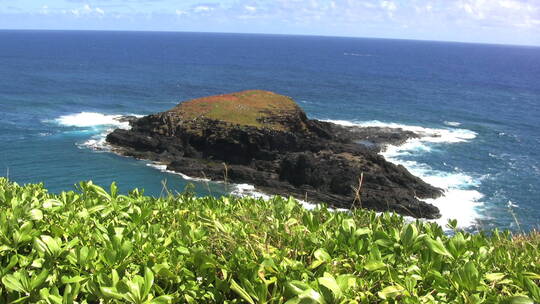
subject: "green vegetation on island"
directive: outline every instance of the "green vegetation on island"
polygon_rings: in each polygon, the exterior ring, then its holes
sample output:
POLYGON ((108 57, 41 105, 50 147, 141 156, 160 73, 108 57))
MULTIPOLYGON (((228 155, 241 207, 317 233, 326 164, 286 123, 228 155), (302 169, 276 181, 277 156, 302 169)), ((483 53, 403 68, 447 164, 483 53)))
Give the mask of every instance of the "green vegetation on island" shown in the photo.
POLYGON ((273 92, 261 90, 248 90, 241 92, 205 97, 183 102, 169 112, 172 113, 178 113, 183 120, 190 120, 202 118, 220 121, 232 124, 249 126, 261 128, 264 127, 277 130, 289 130, 288 125, 274 119, 276 116, 289 115, 300 111, 298 105, 290 98, 273 92))
POLYGON ((77 191, 50 194, 41 184, 18 185, 2 178, 0 184, 0 303, 296 303, 540 303, 540 237, 536 232, 514 237, 510 232, 494 231, 472 234, 455 229, 455 223, 448 223, 454 233, 448 234, 437 224, 418 221, 408 222, 398 215, 387 213, 379 215, 371 211, 334 212, 324 207, 307 210, 294 200, 277 197, 268 200, 231 197, 214 198, 210 197, 198 198, 188 191, 180 195, 157 198, 146 196, 136 189, 122 196, 113 183, 108 191, 89 182, 79 183, 77 191))
POLYGON ((308 118, 306 114, 290 97, 267 91, 250 90, 241 92, 204 97, 182 102, 170 110, 141 117, 123 117, 132 125, 129 130, 119 128, 108 134, 106 140, 114 152, 125 156, 148 160, 167 166, 167 170, 199 178, 253 185, 260 191, 271 194, 294 197, 339 208, 360 207, 378 211, 393 211, 406 216, 435 219, 441 216, 438 208, 424 200, 439 198, 444 191, 412 175, 404 166, 398 166, 387 161, 379 153, 388 145, 400 145, 412 138, 421 138, 420 134, 400 129, 389 128, 342 126, 328 122, 308 118), (357 200, 355 189, 359 188, 359 183, 362 190, 362 201, 357 200))

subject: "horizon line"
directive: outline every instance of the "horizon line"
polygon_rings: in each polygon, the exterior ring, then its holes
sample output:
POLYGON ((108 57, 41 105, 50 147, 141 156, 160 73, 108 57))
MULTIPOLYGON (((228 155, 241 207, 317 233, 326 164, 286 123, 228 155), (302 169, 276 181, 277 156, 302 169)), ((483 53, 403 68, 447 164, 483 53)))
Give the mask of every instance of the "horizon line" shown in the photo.
POLYGON ((490 42, 475 42, 469 41, 447 40, 416 39, 410 38, 377 37, 361 36, 348 36, 316 34, 296 34, 294 33, 290 34, 276 33, 254 32, 234 32, 194 31, 166 30, 132 30, 110 29, 30 29, 8 28, 0 28, 0 31, 41 32, 117 32, 150 33, 168 33, 213 34, 253 35, 280 36, 316 37, 329 38, 342 38, 365 39, 390 40, 406 41, 429 42, 463 44, 483 45, 490 46, 504 46, 517 47, 540 48, 540 45, 524 44, 513 44, 490 42))

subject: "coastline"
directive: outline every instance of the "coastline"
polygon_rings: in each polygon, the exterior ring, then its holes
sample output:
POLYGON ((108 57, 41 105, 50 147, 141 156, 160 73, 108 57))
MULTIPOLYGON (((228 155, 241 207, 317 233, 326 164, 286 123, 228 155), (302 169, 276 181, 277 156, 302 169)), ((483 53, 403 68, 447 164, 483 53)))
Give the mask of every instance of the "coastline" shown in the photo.
POLYGON ((434 220, 427 220, 435 222, 444 227, 449 219, 458 219, 458 227, 465 228, 474 228, 481 217, 477 210, 484 205, 481 199, 485 196, 474 188, 480 184, 473 178, 463 173, 444 172, 432 169, 428 164, 419 163, 413 160, 405 160, 400 157, 417 152, 424 153, 432 153, 430 144, 447 144, 466 143, 476 138, 477 133, 464 129, 455 129, 462 124, 455 122, 445 122, 448 128, 431 128, 393 123, 387 123, 376 121, 355 122, 342 120, 324 120, 346 126, 371 127, 383 127, 398 128, 424 134, 423 137, 409 139, 400 145, 386 145, 384 150, 379 153, 388 161, 398 165, 402 165, 415 175, 429 183, 444 190, 443 196, 435 199, 426 199, 425 201, 438 207, 441 212, 441 218, 434 220))
MULTIPOLYGON (((429 183, 444 189, 444 195, 437 199, 428 199, 424 200, 440 208, 442 217, 433 221, 444 227, 448 219, 453 218, 458 219, 458 225, 463 228, 473 227, 479 214, 474 209, 482 205, 479 201, 483 195, 478 192, 474 193, 469 190, 457 189, 453 186, 443 185, 440 181, 430 177, 427 173, 418 169, 418 164, 412 164, 406 161, 402 161, 397 157, 400 151, 407 151, 414 150, 418 142, 452 143, 465 142, 474 139, 476 134, 457 131, 447 130, 446 134, 443 129, 433 129, 416 126, 403 125, 391 123, 369 122, 332 121, 332 122, 346 126, 371 127, 386 127, 425 132, 431 131, 431 136, 409 139, 399 145, 386 145, 384 150, 379 153, 387 160, 393 163, 403 165, 416 176, 424 179, 429 183), (440 136, 441 131, 445 135, 453 134, 453 136, 445 138, 440 136), (459 203, 459 207, 455 207, 455 202, 459 203), (432 135, 438 132, 439 136, 432 135), (459 214, 455 214, 456 208, 459 214)), ((71 116, 74 120, 64 119, 55 119, 58 124, 66 124, 66 122, 74 122, 69 126, 107 126, 97 134, 83 143, 78 143, 80 147, 88 148, 95 151, 110 152, 123 156, 105 141, 105 137, 112 129, 120 127, 129 130, 129 125, 125 121, 121 121, 123 117, 132 115, 106 115, 98 113, 88 113, 85 112, 66 116, 71 116), (81 122, 84 117, 94 119, 94 122, 81 122)), ((252 185, 246 184, 230 184, 234 190, 230 192, 236 195, 268 198, 270 195, 252 185)), ((165 173, 177 175, 188 181, 203 182, 210 181, 201 178, 188 176, 184 174, 166 169, 165 165, 146 160, 148 166, 165 173)), ((298 200, 307 208, 313 208, 318 204, 298 200)), ((211 181, 215 183, 223 183, 218 181, 211 181)))

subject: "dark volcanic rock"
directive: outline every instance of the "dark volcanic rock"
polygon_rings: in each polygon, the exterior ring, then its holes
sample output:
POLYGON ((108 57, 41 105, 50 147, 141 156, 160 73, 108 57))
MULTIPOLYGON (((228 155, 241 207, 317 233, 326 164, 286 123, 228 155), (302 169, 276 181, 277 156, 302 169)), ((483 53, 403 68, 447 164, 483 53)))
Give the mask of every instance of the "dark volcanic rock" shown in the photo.
POLYGON ((208 97, 185 102, 168 111, 136 119, 130 119, 132 130, 117 129, 107 136, 107 141, 114 146, 116 152, 129 156, 156 161, 167 164, 167 169, 195 177, 205 177, 214 180, 226 180, 236 183, 249 183, 270 194, 290 195, 313 202, 324 202, 339 208, 363 207, 379 211, 391 210, 404 215, 427 218, 436 218, 440 216, 437 208, 420 200, 439 197, 443 191, 426 183, 411 174, 403 167, 388 162, 377 153, 387 144, 400 144, 413 137, 419 137, 415 133, 399 129, 343 127, 332 123, 308 119, 303 111, 288 97, 265 91, 247 91, 238 93, 208 97), (355 190, 363 174, 360 201, 355 200, 355 190))

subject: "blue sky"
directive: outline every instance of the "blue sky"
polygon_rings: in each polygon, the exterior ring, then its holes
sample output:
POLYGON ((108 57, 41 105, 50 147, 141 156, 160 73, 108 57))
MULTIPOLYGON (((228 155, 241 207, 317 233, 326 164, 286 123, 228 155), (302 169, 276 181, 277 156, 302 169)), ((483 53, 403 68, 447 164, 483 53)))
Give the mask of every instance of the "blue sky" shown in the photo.
POLYGON ((495 43, 510 44, 540 45, 540 0, 364 0, 277 0, 271 1, 251 0, 79 0, 0 0, 0 29, 74 29, 109 30, 151 30, 295 34, 393 38, 495 43))

